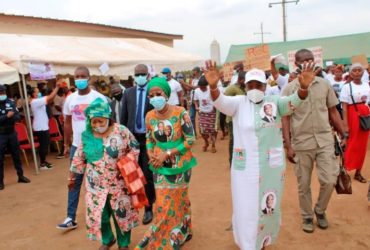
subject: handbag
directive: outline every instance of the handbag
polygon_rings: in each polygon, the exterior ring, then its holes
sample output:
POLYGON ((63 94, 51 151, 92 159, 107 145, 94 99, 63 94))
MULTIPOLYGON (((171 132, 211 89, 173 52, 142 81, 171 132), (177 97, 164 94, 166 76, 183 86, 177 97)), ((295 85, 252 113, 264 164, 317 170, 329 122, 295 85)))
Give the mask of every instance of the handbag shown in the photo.
POLYGON ((370 115, 361 115, 359 114, 356 102, 354 100, 352 92, 352 86, 350 82, 350 95, 354 106, 357 113, 359 117, 360 127, 362 130, 366 131, 370 130, 370 115))
MULTIPOLYGON (((344 158, 343 151, 340 146, 339 149, 339 150, 341 161, 340 166, 340 170, 335 187, 337 194, 352 194, 351 178, 350 177, 344 166, 344 158)), ((339 143, 338 135, 336 135, 335 138, 336 143, 340 144, 339 143)))

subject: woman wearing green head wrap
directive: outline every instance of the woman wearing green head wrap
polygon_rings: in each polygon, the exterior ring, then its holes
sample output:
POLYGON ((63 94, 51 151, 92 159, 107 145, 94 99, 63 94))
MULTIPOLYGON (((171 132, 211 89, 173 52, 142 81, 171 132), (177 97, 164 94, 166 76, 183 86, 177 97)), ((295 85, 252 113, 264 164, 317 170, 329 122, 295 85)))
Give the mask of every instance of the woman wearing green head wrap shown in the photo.
POLYGON ((111 229, 110 218, 113 216, 119 249, 127 249, 130 243, 131 233, 131 229, 138 225, 138 211, 132 207, 132 203, 122 176, 117 167, 117 161, 124 156, 130 154, 137 158, 139 153, 138 144, 135 138, 126 127, 112 122, 111 117, 112 112, 109 104, 98 98, 85 109, 86 119, 86 129, 82 135, 82 143, 75 153, 70 169, 70 176, 68 188, 74 188, 74 173, 82 174, 86 173, 85 177, 86 195, 86 206, 87 210, 86 219, 88 238, 92 240, 101 240, 102 246, 98 249, 102 250, 109 249, 116 241, 111 229))
POLYGON ((149 158, 150 168, 153 172, 153 176, 156 192, 156 200, 154 210, 155 219, 154 223, 145 234, 135 249, 176 249, 192 237, 190 202, 188 195, 188 190, 191 174, 191 169, 196 165, 196 161, 192 154, 191 149, 195 139, 193 127, 189 115, 183 107, 169 105, 167 101, 171 91, 170 87, 165 79, 159 78, 153 78, 148 85, 148 92, 151 104, 155 109, 147 113, 146 117, 147 139, 147 150, 149 158))

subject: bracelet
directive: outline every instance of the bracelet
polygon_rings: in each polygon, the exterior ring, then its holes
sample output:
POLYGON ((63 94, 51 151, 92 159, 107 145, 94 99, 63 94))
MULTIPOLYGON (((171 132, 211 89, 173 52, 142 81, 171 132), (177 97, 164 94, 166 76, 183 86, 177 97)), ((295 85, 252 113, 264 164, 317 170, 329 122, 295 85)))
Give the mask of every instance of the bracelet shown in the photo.
POLYGON ((303 89, 300 87, 299 86, 299 90, 304 92, 308 92, 308 87, 307 89, 303 89))
POLYGON ((69 178, 66 180, 71 181, 75 181, 77 179, 75 178, 69 178))

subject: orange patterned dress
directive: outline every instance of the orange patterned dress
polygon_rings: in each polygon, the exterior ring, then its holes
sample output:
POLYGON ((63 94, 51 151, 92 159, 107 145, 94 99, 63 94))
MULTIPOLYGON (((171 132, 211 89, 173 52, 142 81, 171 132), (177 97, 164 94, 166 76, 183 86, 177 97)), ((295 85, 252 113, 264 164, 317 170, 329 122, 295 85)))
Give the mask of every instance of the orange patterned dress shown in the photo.
POLYGON ((156 169, 151 166, 149 167, 154 173, 153 177, 156 191, 156 201, 154 207, 154 216, 155 220, 135 249, 149 249, 154 250, 179 249, 192 234, 190 201, 188 195, 188 190, 191 174, 191 168, 196 165, 196 161, 190 149, 195 140, 193 127, 189 116, 185 109, 181 107, 173 106, 171 113, 166 119, 158 119, 154 110, 149 112, 146 117, 147 133, 147 149, 152 151, 156 155, 169 149, 177 148, 179 152, 164 163, 162 167, 156 169))

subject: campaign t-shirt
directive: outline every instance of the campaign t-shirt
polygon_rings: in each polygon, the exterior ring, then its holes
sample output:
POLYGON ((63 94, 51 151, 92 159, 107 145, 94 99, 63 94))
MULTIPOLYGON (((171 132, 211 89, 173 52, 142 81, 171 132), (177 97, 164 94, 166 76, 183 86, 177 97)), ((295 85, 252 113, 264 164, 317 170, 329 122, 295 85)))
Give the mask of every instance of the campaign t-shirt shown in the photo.
POLYGON ((168 83, 169 84, 171 88, 171 93, 168 102, 168 104, 173 105, 179 105, 180 103, 178 95, 178 92, 181 92, 182 90, 181 84, 179 82, 172 78, 168 83))
POLYGON ((334 90, 337 94, 339 96, 340 96, 341 90, 345 83, 345 81, 337 81, 333 78, 331 81, 331 84, 334 90))
POLYGON ((92 90, 86 95, 79 95, 77 91, 67 97, 64 104, 63 111, 64 115, 70 115, 72 119, 72 123, 73 139, 72 145, 76 147, 80 146, 82 132, 84 132, 86 127, 86 119, 84 111, 95 99, 100 98, 107 102, 107 100, 105 96, 94 90, 92 90))
POLYGON ((212 112, 214 108, 213 106, 213 102, 210 95, 210 91, 209 88, 204 92, 199 88, 198 87, 195 91, 194 98, 195 101, 199 101, 199 108, 200 112, 207 113, 208 113, 212 112))
POLYGON ((47 101, 47 97, 41 97, 43 98, 32 99, 31 103, 30 104, 33 116, 33 130, 36 131, 45 131, 49 130, 49 119, 46 110, 47 101))
POLYGON ((370 99, 370 87, 368 83, 364 83, 364 82, 360 85, 359 85, 352 82, 349 84, 345 84, 342 88, 340 96, 340 101, 343 102, 350 104, 354 104, 353 103, 350 92, 350 84, 352 87, 352 92, 353 98, 356 103, 368 103, 370 99))

